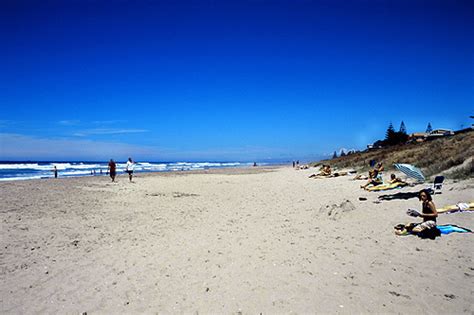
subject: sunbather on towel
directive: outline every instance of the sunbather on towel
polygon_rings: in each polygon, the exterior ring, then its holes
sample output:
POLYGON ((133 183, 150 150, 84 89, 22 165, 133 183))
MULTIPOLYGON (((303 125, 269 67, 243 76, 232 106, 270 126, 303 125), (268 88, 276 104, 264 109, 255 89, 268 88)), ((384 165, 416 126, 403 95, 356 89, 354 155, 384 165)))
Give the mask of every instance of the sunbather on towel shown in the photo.
POLYGON ((400 183, 402 185, 408 185, 408 183, 407 183, 401 179, 397 177, 396 176, 395 174, 391 174, 391 179, 389 180, 389 184, 400 183))
POLYGON ((474 202, 469 202, 471 203, 460 203, 453 205, 446 206, 440 209, 437 209, 438 214, 441 213, 461 212, 464 211, 474 211, 474 202))

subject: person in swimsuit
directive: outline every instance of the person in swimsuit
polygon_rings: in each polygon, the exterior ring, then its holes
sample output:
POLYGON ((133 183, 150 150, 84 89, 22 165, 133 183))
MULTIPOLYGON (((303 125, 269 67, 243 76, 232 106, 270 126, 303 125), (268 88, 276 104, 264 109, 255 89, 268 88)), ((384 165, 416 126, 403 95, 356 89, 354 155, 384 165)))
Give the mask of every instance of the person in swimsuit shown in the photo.
POLYGON ((423 217, 423 222, 414 228, 413 227, 413 232, 420 232, 424 230, 436 227, 436 222, 438 215, 436 207, 428 190, 424 189, 419 192, 419 199, 422 203, 422 213, 417 216, 423 217))
POLYGON ((331 175, 332 171, 330 165, 323 165, 318 174, 313 174, 308 177, 311 178, 316 178, 327 177, 331 175))
POLYGON ((402 185, 408 185, 408 183, 407 183, 401 179, 397 177, 396 176, 395 174, 391 174, 389 182, 389 184, 400 183, 402 185))
POLYGON ((366 189, 369 185, 377 186, 383 183, 382 178, 380 177, 378 172, 377 169, 374 169, 369 171, 369 179, 365 185, 361 185, 360 188, 366 189))
POLYGON ((115 181, 116 171, 116 164, 113 159, 110 159, 109 163, 108 164, 108 171, 113 182, 115 181))

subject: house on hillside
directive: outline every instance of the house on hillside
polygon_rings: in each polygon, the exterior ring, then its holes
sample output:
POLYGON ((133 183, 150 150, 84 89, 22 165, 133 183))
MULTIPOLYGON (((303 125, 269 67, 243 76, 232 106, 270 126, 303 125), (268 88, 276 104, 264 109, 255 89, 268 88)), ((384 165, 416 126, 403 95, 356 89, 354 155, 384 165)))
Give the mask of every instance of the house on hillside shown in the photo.
POLYGON ((379 149, 383 148, 383 141, 381 140, 379 140, 377 141, 372 144, 367 145, 367 149, 370 150, 379 149))
POLYGON ((424 142, 427 139, 428 133, 422 132, 417 132, 419 133, 414 133, 410 134, 407 142, 410 143, 424 142))
POLYGON ((454 133, 452 130, 448 129, 436 129, 434 130, 428 134, 427 139, 428 140, 447 136, 451 136, 455 134, 454 133))

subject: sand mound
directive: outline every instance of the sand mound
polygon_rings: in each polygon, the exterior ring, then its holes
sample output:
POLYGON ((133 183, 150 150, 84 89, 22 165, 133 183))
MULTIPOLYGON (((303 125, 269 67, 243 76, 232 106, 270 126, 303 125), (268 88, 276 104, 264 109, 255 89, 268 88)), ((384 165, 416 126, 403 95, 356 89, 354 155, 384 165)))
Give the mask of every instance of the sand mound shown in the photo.
POLYGON ((323 213, 327 214, 328 217, 333 220, 337 220, 341 218, 344 214, 345 213, 355 210, 355 206, 348 200, 346 200, 338 204, 324 205, 320 208, 319 213, 323 213))

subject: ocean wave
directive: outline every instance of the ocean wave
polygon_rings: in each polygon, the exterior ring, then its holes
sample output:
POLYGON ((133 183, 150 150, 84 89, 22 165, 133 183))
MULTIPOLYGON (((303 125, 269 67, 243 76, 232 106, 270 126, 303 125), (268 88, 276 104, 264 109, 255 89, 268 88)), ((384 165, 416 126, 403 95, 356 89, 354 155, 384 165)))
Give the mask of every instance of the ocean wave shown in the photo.
MULTIPOLYGON (((100 170, 104 176, 108 167, 108 162, 29 162, 9 163, 0 163, 0 181, 49 178, 54 177, 54 165, 57 168, 59 177, 75 177, 97 175, 101 175, 100 170)), ((182 162, 184 161, 164 163, 166 162, 150 162, 144 161, 135 163, 134 172, 171 172, 180 171, 199 170, 213 168, 239 167, 252 165, 254 163, 238 162, 182 162)), ((118 173, 124 172, 126 168, 126 163, 120 162, 116 162, 116 168, 118 173)))

